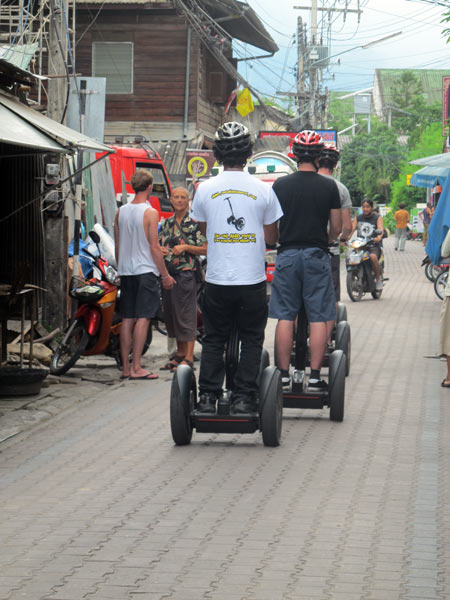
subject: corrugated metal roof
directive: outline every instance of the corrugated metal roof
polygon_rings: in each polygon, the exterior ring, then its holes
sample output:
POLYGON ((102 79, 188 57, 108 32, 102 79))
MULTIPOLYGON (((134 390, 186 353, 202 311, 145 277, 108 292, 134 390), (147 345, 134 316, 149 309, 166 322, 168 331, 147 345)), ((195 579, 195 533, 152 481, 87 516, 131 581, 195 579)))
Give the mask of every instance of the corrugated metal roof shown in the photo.
MULTIPOLYGON (((30 133, 39 131, 50 137, 67 150, 75 149, 92 150, 99 152, 111 152, 110 148, 49 118, 17 100, 15 97, 0 93, 0 104, 11 112, 11 111, 25 122, 30 129, 30 133)), ((14 143, 20 144, 20 140, 14 143)))
POLYGON ((450 69, 439 69, 435 70, 419 69, 376 69, 381 83, 383 100, 384 105, 388 105, 393 103, 392 97, 395 85, 403 73, 407 72, 415 75, 422 85, 425 97, 429 103, 442 101, 442 76, 450 76, 450 69))

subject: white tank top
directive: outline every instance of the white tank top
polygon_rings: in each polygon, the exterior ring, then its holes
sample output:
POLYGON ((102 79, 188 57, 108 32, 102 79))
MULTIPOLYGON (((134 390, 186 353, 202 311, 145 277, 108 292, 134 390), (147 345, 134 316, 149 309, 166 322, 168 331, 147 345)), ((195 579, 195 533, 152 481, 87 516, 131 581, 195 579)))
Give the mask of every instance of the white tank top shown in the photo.
POLYGON ((135 204, 131 203, 121 206, 119 213, 119 258, 118 271, 119 275, 137 275, 150 272, 159 276, 159 272, 153 259, 148 241, 144 231, 143 223, 145 211, 150 207, 147 203, 135 204))

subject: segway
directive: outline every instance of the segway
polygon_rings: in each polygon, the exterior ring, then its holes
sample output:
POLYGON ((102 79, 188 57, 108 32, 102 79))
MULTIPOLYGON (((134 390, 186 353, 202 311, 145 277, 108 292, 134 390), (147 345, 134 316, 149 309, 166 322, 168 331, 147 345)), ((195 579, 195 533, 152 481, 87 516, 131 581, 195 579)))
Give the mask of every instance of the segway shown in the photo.
POLYGON ((270 366, 269 354, 266 350, 262 351, 258 380, 259 392, 258 397, 259 403, 258 412, 251 414, 230 414, 230 403, 234 377, 239 359, 240 344, 238 336, 237 327, 233 326, 226 348, 225 357, 225 388, 217 404, 217 412, 213 414, 200 412, 198 408, 197 385, 194 371, 187 365, 179 365, 176 370, 172 381, 170 397, 170 416, 172 437, 176 445, 186 445, 191 442, 193 430, 204 433, 225 433, 238 434, 253 433, 258 430, 262 431, 263 445, 274 447, 279 446, 281 437, 283 403, 280 371, 274 366, 270 366))
POLYGON ((341 302, 338 303, 337 312, 336 323, 331 336, 331 348, 326 353, 324 357, 323 366, 327 368, 330 353, 335 350, 342 350, 344 353, 346 361, 346 366, 345 373, 347 377, 350 373, 351 355, 351 332, 349 323, 347 321, 347 310, 345 305, 341 302))
POLYGON ((228 201, 229 206, 231 211, 231 215, 227 218, 227 223, 230 224, 234 225, 237 231, 241 231, 243 228, 245 224, 245 218, 241 217, 236 218, 233 211, 230 199, 231 198, 227 197, 224 200, 228 201))
POLYGON ((304 308, 302 308, 298 316, 294 348, 291 361, 294 368, 291 385, 288 390, 283 390, 283 404, 285 408, 322 409, 327 405, 330 410, 330 420, 338 422, 343 421, 344 413, 346 362, 346 357, 342 349, 335 349, 328 355, 328 389, 323 391, 308 391, 306 368, 308 353, 308 324, 304 308))

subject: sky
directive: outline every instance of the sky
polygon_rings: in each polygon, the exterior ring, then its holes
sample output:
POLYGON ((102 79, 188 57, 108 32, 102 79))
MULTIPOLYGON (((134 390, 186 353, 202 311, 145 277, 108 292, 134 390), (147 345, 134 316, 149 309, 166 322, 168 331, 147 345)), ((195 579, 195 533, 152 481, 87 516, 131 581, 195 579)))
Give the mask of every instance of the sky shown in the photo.
MULTIPOLYGON (((323 71, 323 86, 335 91, 354 91, 371 87, 376 68, 397 68, 450 69, 450 46, 442 35, 443 25, 440 21, 445 8, 436 4, 446 4, 444 0, 318 0, 318 6, 326 8, 347 8, 355 9, 359 6, 362 11, 358 23, 358 14, 347 13, 345 20, 342 12, 333 12, 329 23, 329 12, 318 11, 318 30, 324 45, 329 47, 330 67, 323 71), (401 34, 364 49, 361 46, 398 32, 401 34)), ((308 39, 310 39, 310 10, 296 10, 293 6, 311 6, 311 0, 247 0, 248 4, 253 8, 280 49, 272 58, 255 61, 244 61, 239 63, 239 71, 261 95, 277 97, 277 92, 296 92, 297 43, 295 35, 298 15, 306 23, 308 39)), ((252 46, 241 44, 234 49, 235 56, 241 57, 259 54, 252 46)))

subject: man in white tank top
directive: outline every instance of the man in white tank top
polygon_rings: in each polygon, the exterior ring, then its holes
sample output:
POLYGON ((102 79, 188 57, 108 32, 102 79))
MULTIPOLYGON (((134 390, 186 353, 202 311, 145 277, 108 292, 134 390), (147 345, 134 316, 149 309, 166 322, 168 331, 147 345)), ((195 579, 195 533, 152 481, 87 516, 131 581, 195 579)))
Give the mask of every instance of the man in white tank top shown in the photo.
POLYGON ((120 335, 121 354, 123 366, 123 379, 156 379, 158 376, 142 368, 141 360, 151 318, 159 311, 160 301, 159 275, 164 289, 171 289, 175 281, 168 273, 158 239, 158 212, 148 202, 151 193, 153 178, 148 171, 142 169, 135 172, 129 181, 136 194, 132 202, 119 208, 116 214, 114 230, 116 259, 121 282, 120 312, 122 317, 122 323, 120 335), (129 357, 132 349, 132 361, 130 365, 129 357))

